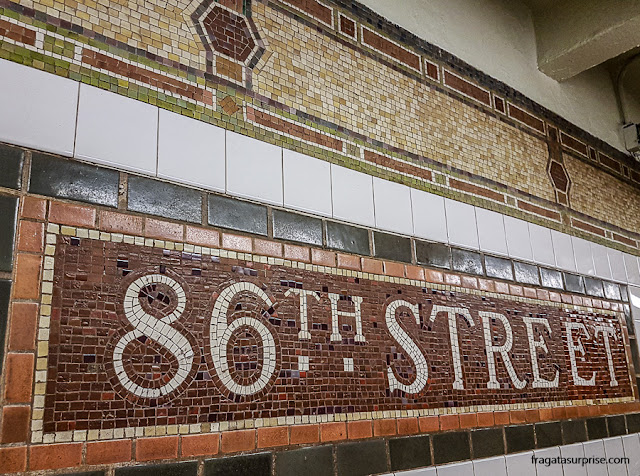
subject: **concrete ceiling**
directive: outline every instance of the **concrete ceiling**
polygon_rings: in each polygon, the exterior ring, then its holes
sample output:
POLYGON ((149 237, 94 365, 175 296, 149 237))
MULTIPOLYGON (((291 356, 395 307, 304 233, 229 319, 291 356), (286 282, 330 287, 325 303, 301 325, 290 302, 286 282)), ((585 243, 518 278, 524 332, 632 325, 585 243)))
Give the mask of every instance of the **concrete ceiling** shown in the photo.
POLYGON ((636 0, 521 0, 531 9, 536 33, 538 64, 540 71, 559 81, 564 81, 588 69, 624 54, 640 45, 640 1, 636 0))

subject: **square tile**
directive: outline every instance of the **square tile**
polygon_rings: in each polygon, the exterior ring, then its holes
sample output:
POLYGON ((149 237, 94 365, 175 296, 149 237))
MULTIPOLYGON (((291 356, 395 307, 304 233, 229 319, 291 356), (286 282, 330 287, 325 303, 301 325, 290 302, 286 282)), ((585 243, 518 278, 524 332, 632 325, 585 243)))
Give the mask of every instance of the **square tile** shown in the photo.
POLYGON ((409 235, 413 234, 413 226, 410 188, 405 185, 381 179, 377 177, 373 177, 373 185, 375 216, 376 227, 383 230, 409 235))
POLYGON ((411 193, 414 232, 415 236, 438 242, 445 243, 448 241, 447 228, 447 224, 445 212, 445 200, 443 197, 412 188, 411 193))
POLYGON ((130 98, 83 84, 81 84, 78 111, 78 121, 75 153, 75 157, 92 162, 149 175, 156 175, 157 157, 158 108, 130 98))
POLYGON ((330 163, 322 160, 295 152, 285 148, 283 154, 284 202, 286 207, 324 216, 332 217, 331 184, 331 172, 330 163))
MULTIPOLYGON (((575 444, 567 445, 560 447, 561 456, 564 458, 582 458, 585 456, 582 443, 575 444)), ((562 464, 563 476, 587 476, 586 466, 579 464, 562 464)))
POLYGON ((373 194, 373 184, 372 177, 367 174, 331 164, 332 190, 333 216, 338 219, 366 226, 375 226, 373 194))
POLYGON ((627 464, 628 475, 640 475, 640 440, 638 434, 630 434, 622 437, 623 448, 625 455, 630 460, 627 464))
POLYGON ((536 476, 536 472, 535 465, 532 460, 533 454, 532 450, 527 452, 512 454, 505 456, 507 471, 507 475, 528 476, 536 476))
POLYGON ((159 113, 158 146, 158 177, 183 183, 210 190, 225 192, 225 130, 198 120, 160 109, 159 113))
POLYGON ((627 284, 627 279, 623 255, 621 251, 609 248, 607 248, 607 254, 612 275, 612 279, 619 282, 627 284))
POLYGON ((0 91, 0 101, 3 111, 10 112, 0 115, 0 141, 72 157, 74 144, 79 83, 59 76, 5 60, 0 60, 0 78, 2 78, 2 87, 0 91))
POLYGON ((473 463, 470 461, 466 462, 450 464, 444 466, 440 466, 436 468, 436 472, 437 476, 473 476, 473 463))
POLYGON ((479 244, 475 212, 475 207, 464 203, 448 199, 445 199, 445 209, 447 220, 448 237, 449 243, 468 248, 479 249, 479 244))
MULTIPOLYGON (((560 464, 556 464, 547 466, 542 463, 537 461, 535 466, 536 468, 537 476, 563 476, 563 466, 560 464)), ((557 458, 561 457, 560 450, 559 446, 540 450, 535 450, 534 453, 537 458, 557 458)))
MULTIPOLYGON (((608 438, 603 440, 606 458, 621 458, 625 456, 621 437, 615 437, 613 438, 608 438)), ((625 464, 608 464, 606 465, 609 475, 610 476, 628 476, 625 464)))
POLYGON ((505 215, 504 220, 509 256, 515 258, 529 261, 533 261, 533 255, 529 233, 529 227, 527 222, 505 215))
POLYGON ((493 211, 476 207, 476 216, 480 249, 483 251, 505 256, 508 254, 503 215, 493 211))
POLYGON ((227 131, 226 140, 226 157, 227 193, 241 197, 253 199, 270 204, 283 205, 282 162, 282 148, 247 136, 227 131))
POLYGON ((576 271, 576 265, 573 250, 573 246, 571 236, 551 229, 551 233, 555 258, 556 262, 556 266, 562 269, 570 271, 576 271))
POLYGON ((534 261, 539 264, 543 264, 551 266, 555 266, 555 259, 551 234, 551 230, 536 224, 529 223, 529 232, 534 261))
MULTIPOLYGON (((605 458, 604 444, 602 440, 583 442, 583 448, 586 458, 605 458)), ((587 476, 608 476, 607 465, 605 464, 586 464, 587 476)))
POLYGON ((609 265, 608 252, 606 247, 602 245, 595 243, 591 243, 591 248, 595 269, 595 275, 601 278, 606 279, 611 279, 612 277, 611 269, 609 265))
POLYGON ((507 476, 506 462, 504 455, 499 457, 477 460, 473 460, 474 476, 507 476))
POLYGON ((595 275, 595 267, 591 249, 591 244, 589 241, 573 236, 572 237, 572 242, 576 264, 576 268, 579 273, 587 275, 595 275))
POLYGON ((625 253, 623 253, 623 258, 627 276, 627 279, 630 284, 640 285, 640 269, 638 265, 638 260, 636 256, 625 253))

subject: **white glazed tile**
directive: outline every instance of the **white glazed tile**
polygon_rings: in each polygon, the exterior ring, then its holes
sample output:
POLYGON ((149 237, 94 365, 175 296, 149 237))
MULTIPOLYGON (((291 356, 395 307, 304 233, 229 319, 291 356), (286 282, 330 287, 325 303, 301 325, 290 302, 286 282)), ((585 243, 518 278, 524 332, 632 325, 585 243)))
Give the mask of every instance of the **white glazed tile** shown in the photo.
POLYGON ((448 237, 449 243, 467 248, 479 249, 479 246, 475 213, 475 207, 462 202, 455 201, 450 199, 445 199, 445 208, 447 220, 448 237))
POLYGON ((596 276, 605 279, 611 279, 612 277, 611 269, 610 269, 607 249, 605 246, 595 243, 591 243, 591 249, 595 268, 595 272, 596 276))
POLYGON ((623 255, 621 251, 610 248, 607 248, 607 253, 611 270, 613 280, 624 283, 627 283, 627 279, 623 255))
MULTIPOLYGON (((585 456, 583 446, 581 442, 576 444, 566 445, 560 447, 561 456, 564 458, 582 458, 585 456)), ((587 476, 587 472, 586 467, 580 464, 563 464, 563 470, 564 476, 587 476)))
POLYGON ((510 476, 536 476, 536 468, 532 461, 533 451, 527 451, 529 452, 510 454, 505 457, 507 469, 507 474, 510 476))
POLYGON ((79 102, 75 157, 89 161, 150 175, 156 175, 157 154, 158 108, 130 98, 83 84, 81 84, 79 102))
POLYGON ((531 261, 533 260, 533 254, 530 240, 528 222, 508 216, 504 216, 504 222, 509 256, 513 258, 531 261))
POLYGON ((474 472, 474 476, 507 476, 506 464, 504 455, 499 457, 475 460, 473 462, 474 472))
POLYGON ((395 476, 436 476, 436 468, 432 467, 427 468, 422 468, 411 470, 395 472, 395 476))
POLYGON ((448 241, 446 216, 445 211, 445 200, 443 197, 420 190, 412 188, 411 193, 414 233, 416 237, 422 238, 438 242, 445 243, 448 241))
MULTIPOLYGON (((596 440, 583 443, 583 446, 585 457, 590 458, 604 458, 605 454, 604 445, 602 440, 596 440)), ((605 464, 587 464, 586 467, 588 476, 608 476, 607 465, 605 464)))
POLYGON ((629 475, 640 475, 640 440, 638 434, 632 434, 628 435, 622 436, 623 449, 626 457, 629 458, 629 463, 627 463, 627 470, 629 475))
POLYGON ((247 136, 227 131, 226 142, 227 193, 240 197, 253 199, 270 204, 283 205, 282 164, 282 148, 247 136))
POLYGON ((636 256, 625 253, 623 253, 623 258, 627 276, 627 279, 630 284, 640 285, 640 270, 638 264, 638 260, 636 256))
POLYGON ((176 181, 210 190, 225 192, 225 129, 213 125, 161 109, 159 113, 158 140, 158 177, 176 181))
POLYGON ((533 258, 536 263, 551 266, 555 266, 555 259, 551 234, 551 230, 545 227, 533 223, 529 223, 529 233, 533 254, 533 258))
POLYGON ((633 286, 628 286, 628 291, 631 308, 632 316, 634 321, 640 322, 640 288, 633 286))
POLYGON ((506 238, 503 215, 493 211, 476 207, 476 217, 479 241, 480 250, 500 255, 508 255, 506 238))
POLYGON ((283 149, 284 203, 285 207, 330 217, 332 213, 331 192, 331 176, 330 163, 322 160, 295 152, 287 149, 283 149))
POLYGON ((473 465, 471 461, 456 463, 437 467, 436 472, 437 476, 474 476, 473 471, 473 465))
POLYGON ((595 275, 595 268, 591 248, 591 243, 588 241, 578 237, 572 236, 572 242, 576 264, 576 268, 579 273, 587 275, 595 275))
MULTIPOLYGON (((536 462, 535 468, 537 476, 563 476, 563 467, 559 464, 546 466, 543 464, 536 462)), ((561 456, 559 447, 546 448, 548 449, 538 450, 534 451, 535 456, 538 458, 557 458, 561 456)))
MULTIPOLYGON (((622 443, 622 439, 618 436, 613 438, 608 438, 603 440, 604 444, 605 454, 607 458, 620 458, 624 457, 624 449, 622 443)), ((606 464, 610 476, 628 476, 625 464, 606 464)))
POLYGON ((556 266, 564 270, 571 271, 576 271, 576 266, 571 238, 571 236, 554 230, 551 230, 554 254, 556 261, 556 266))
POLYGON ((6 60, 0 60, 0 80, 2 84, 0 91, 0 104, 3 112, 0 116, 0 141, 72 157, 74 144, 79 83, 75 81, 6 60))
POLYGON ((377 177, 373 177, 373 187, 376 227, 383 230, 399 233, 407 235, 411 235, 413 231, 410 188, 405 185, 381 179, 377 177))
POLYGON ((335 218, 362 225, 371 226, 375 225, 373 197, 373 187, 372 176, 367 174, 331 164, 332 188, 333 215, 335 218))

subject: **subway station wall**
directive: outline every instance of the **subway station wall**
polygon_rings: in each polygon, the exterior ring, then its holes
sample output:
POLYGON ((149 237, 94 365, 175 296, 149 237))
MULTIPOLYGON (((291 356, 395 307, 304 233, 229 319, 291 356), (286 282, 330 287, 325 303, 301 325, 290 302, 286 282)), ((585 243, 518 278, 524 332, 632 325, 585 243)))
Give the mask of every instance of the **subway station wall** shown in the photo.
MULTIPOLYGON (((573 454, 600 445, 633 454, 640 425, 637 384, 636 303, 640 281, 638 220, 640 168, 614 148, 462 61, 390 24, 357 3, 232 1, 162 5, 151 2, 104 7, 92 4, 0 4, 0 215, 0 307, 4 340, 0 466, 6 473, 31 471, 132 473, 223 474, 236 470, 251 474, 369 474, 433 466, 442 474, 506 465, 530 451, 573 454)), ((637 460, 616 467, 632 475, 637 460)))

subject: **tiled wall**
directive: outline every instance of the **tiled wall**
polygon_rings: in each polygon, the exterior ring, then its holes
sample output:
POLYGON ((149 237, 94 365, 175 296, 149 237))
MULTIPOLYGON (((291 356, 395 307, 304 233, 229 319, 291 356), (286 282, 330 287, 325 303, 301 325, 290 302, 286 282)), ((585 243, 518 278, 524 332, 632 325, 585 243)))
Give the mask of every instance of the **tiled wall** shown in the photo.
POLYGON ((637 256, 614 249, 513 217, 372 176, 188 118, 90 86, 1 60, 2 74, 13 86, 4 90, 7 101, 17 98, 29 98, 30 104, 14 105, 15 114, 1 118, 0 136, 4 141, 189 185, 369 227, 553 267, 590 276, 640 285, 640 272, 637 256), (31 127, 17 127, 29 123, 31 127))

